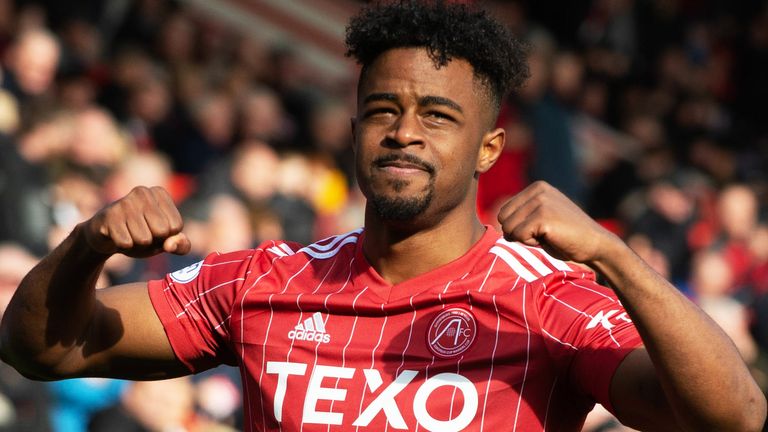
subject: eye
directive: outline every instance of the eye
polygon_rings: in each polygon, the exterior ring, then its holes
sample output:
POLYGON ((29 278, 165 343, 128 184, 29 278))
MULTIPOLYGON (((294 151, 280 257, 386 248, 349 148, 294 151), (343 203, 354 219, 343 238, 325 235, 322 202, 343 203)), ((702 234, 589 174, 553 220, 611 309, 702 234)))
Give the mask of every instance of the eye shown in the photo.
POLYGON ((383 117, 395 114, 395 109, 388 107, 377 107, 366 110, 364 115, 366 118, 377 117, 383 117))
POLYGON ((425 115, 431 120, 440 123, 451 122, 455 121, 452 116, 440 111, 430 111, 425 115))

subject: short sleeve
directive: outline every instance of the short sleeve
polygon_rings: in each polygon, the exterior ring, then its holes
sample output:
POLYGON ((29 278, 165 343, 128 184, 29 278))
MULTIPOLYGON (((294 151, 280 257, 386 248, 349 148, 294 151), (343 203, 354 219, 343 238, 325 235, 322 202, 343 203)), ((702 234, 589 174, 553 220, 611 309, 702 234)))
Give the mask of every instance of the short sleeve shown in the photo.
POLYGON ((262 255, 259 249, 220 254, 215 253, 208 256, 203 260, 169 274, 162 279, 148 282, 148 287, 150 298, 155 310, 163 325, 171 345, 177 357, 194 373, 208 369, 222 363, 236 365, 236 360, 230 344, 229 322, 233 305, 246 279, 249 269, 262 255))
POLYGON ((593 272, 559 272, 534 282, 533 286, 538 295, 538 307, 542 332, 550 352, 556 362, 566 369, 569 380, 576 389, 593 398, 609 410, 613 411, 609 395, 611 381, 616 370, 624 358, 631 352, 642 345, 642 340, 626 311, 612 290, 595 282, 593 272))

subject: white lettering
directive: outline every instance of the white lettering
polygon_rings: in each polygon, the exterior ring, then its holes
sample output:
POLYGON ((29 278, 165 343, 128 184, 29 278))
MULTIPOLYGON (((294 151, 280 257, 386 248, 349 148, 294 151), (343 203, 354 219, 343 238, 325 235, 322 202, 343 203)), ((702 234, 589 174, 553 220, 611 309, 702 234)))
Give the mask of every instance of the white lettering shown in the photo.
POLYGON ((290 330, 287 335, 289 339, 303 341, 310 341, 326 343, 330 343, 330 335, 326 333, 312 331, 298 330, 290 330))
POLYGON ((321 412, 317 411, 317 403, 319 400, 342 401, 346 398, 347 389, 342 389, 322 387, 322 382, 325 377, 350 379, 354 375, 355 369, 351 368, 317 365, 314 369, 309 382, 305 398, 303 413, 303 423, 342 425, 343 413, 325 412, 321 412))
POLYGON ((599 311, 592 319, 585 328, 587 329, 591 329, 597 326, 599 322, 605 330, 610 330, 614 325, 609 322, 609 318, 613 315, 619 311, 617 310, 610 310, 609 312, 604 314, 603 311, 599 311))
MULTIPOLYGON (((408 370, 404 370, 391 384, 382 391, 379 395, 360 415, 353 424, 355 426, 368 426, 378 412, 383 410, 389 424, 396 429, 407 429, 407 425, 404 420, 394 399, 396 395, 402 391, 417 375, 416 371, 408 370)), ((364 369, 363 371, 366 378, 366 382, 371 392, 376 391, 382 384, 382 380, 379 372, 374 369, 364 369)))
POLYGON ((274 414, 277 421, 281 423, 283 404, 287 388, 287 380, 289 375, 304 375, 306 370, 307 365, 302 363, 279 362, 269 361, 267 364, 266 374, 278 374, 278 379, 274 403, 274 414))
POLYGON ((477 391, 473 383, 463 376, 453 373, 441 373, 430 378, 422 384, 415 394, 413 405, 414 414, 418 422, 428 430, 433 431, 449 432, 460 431, 467 427, 471 422, 477 413, 478 401, 478 396, 477 391), (460 413, 456 418, 445 421, 437 420, 430 415, 427 409, 427 401, 432 392, 442 386, 453 386, 463 393, 464 401, 464 405, 460 413))

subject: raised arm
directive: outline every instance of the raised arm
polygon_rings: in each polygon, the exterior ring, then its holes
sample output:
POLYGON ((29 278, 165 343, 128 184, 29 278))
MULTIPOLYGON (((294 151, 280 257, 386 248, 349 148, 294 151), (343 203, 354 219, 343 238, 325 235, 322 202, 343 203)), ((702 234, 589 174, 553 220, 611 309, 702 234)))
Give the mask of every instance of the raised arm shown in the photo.
POLYGON ((95 290, 95 284, 104 263, 112 254, 121 253, 134 257, 147 257, 163 252, 182 254, 189 252, 190 242, 181 231, 183 224, 179 213, 167 192, 161 188, 139 187, 123 198, 104 208, 90 219, 78 225, 65 240, 26 275, 13 297, 3 317, 0 327, 0 353, 2 360, 10 364, 27 377, 46 380, 84 376, 103 376, 133 379, 156 379, 184 374, 187 370, 175 357, 161 324, 151 304, 145 283, 128 284, 100 290, 95 290))
POLYGON ((707 315, 653 270, 617 237, 601 227, 558 191, 546 183, 538 182, 511 199, 501 210, 499 216, 506 238, 532 245, 539 245, 558 258, 586 263, 602 274, 616 293, 632 319, 646 347, 629 354, 616 371, 610 389, 611 400, 619 420, 628 425, 643 430, 738 431, 758 431, 762 429, 766 414, 766 400, 730 339, 707 315))

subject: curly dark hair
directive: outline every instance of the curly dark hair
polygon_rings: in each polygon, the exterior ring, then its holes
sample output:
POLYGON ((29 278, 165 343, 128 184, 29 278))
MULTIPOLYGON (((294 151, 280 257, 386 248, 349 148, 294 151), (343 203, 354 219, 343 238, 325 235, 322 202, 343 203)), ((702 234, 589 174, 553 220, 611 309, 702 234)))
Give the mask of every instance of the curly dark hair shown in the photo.
POLYGON ((504 27, 485 12, 466 5, 439 0, 401 0, 393 2, 377 2, 373 5, 365 8, 356 16, 351 19, 346 31, 347 56, 355 58, 362 67, 361 77, 380 54, 393 48, 414 47, 424 47, 438 67, 442 67, 454 58, 464 59, 472 65, 475 75, 490 89, 490 95, 498 107, 503 97, 510 91, 518 88, 529 75, 526 59, 528 50, 526 45, 512 36, 504 27))

